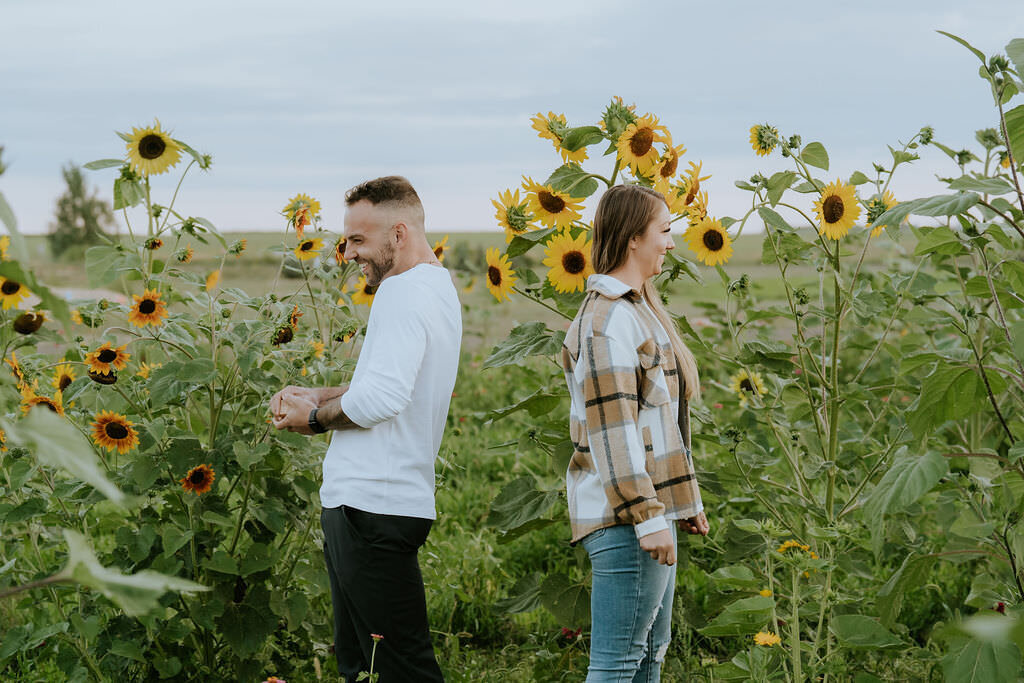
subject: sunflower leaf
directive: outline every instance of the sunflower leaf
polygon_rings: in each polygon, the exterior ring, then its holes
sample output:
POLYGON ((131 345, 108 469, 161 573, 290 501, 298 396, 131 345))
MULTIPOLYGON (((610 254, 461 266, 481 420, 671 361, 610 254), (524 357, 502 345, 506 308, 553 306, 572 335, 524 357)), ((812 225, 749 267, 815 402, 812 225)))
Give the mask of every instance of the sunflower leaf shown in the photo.
POLYGON ((977 178, 965 175, 955 180, 949 184, 950 189, 959 190, 965 190, 998 195, 1005 194, 1014 190, 1006 181, 1001 178, 977 178))
POLYGON ((859 185, 867 183, 870 179, 863 173, 859 171, 855 171, 851 176, 848 182, 852 185, 859 185))
POLYGON ((796 174, 791 171, 781 171, 772 175, 767 182, 767 196, 770 203, 773 207, 777 205, 786 189, 788 189, 796 179, 796 174))
POLYGON ((570 628, 587 627, 590 623, 590 591, 586 585, 574 582, 565 575, 560 573, 550 575, 541 583, 539 596, 541 602, 561 623, 570 624, 570 628))
POLYGON ((1009 138, 1009 145, 1014 157, 1018 164, 1024 159, 1024 105, 1020 105, 1010 110, 1005 112, 1006 131, 1009 138))
POLYGON ((144 200, 145 194, 139 181, 122 178, 118 178, 114 180, 113 195, 113 206, 114 210, 135 206, 144 200))
POLYGON ((952 216, 964 213, 976 204, 981 199, 977 193, 961 191, 951 195, 941 195, 902 202, 891 208, 879 216, 872 225, 879 226, 890 225, 897 228, 910 214, 926 216, 952 216))
POLYGON ((870 617, 856 614, 846 614, 834 617, 829 625, 829 629, 845 647, 853 649, 875 649, 905 647, 905 643, 886 628, 870 617))
POLYGON ((600 142, 605 139, 603 131, 598 126, 581 126, 583 127, 570 128, 562 139, 561 143, 561 147, 571 152, 579 150, 581 148, 600 142))
POLYGON ((965 40, 955 35, 944 31, 938 30, 937 32, 959 43, 965 47, 978 57, 984 66, 986 62, 985 54, 971 45, 965 40))
POLYGON ((555 170, 544 183, 556 190, 564 193, 575 199, 581 199, 591 196, 598 188, 598 182, 578 164, 568 163, 555 170))
POLYGON ((200 154, 189 145, 180 140, 174 139, 175 144, 176 143, 191 156, 192 156, 196 163, 202 167, 204 162, 201 154, 200 154))
POLYGON ((945 255, 957 255, 966 253, 967 249, 963 245, 958 235, 945 226, 939 226, 929 231, 924 233, 915 250, 915 256, 919 256, 934 253, 945 255))
POLYGON ((1017 38, 1010 41, 1005 48, 1007 54, 1013 62, 1019 75, 1024 78, 1024 38, 1017 38))
POLYGON ((125 161, 121 159, 101 159, 99 160, 95 160, 84 164, 84 168, 91 170, 98 170, 115 167, 119 167, 125 165, 125 161))
POLYGON ((810 142, 803 150, 801 154, 801 159, 808 164, 827 171, 829 167, 829 158, 825 147, 819 142, 810 142))
MULTIPOLYGON (((920 395, 907 412, 907 422, 915 435, 923 436, 946 421, 961 419, 973 414, 991 409, 985 384, 978 371, 974 367, 939 363, 933 372, 923 380, 920 395)), ((986 377, 995 395, 1000 395, 1006 388, 1005 380, 994 372, 986 371, 986 377)))
POLYGON ((537 321, 519 325, 511 331, 508 337, 493 348, 490 355, 484 362, 483 369, 519 363, 524 358, 534 355, 553 355, 560 352, 565 336, 565 331, 550 331, 543 322, 537 321))

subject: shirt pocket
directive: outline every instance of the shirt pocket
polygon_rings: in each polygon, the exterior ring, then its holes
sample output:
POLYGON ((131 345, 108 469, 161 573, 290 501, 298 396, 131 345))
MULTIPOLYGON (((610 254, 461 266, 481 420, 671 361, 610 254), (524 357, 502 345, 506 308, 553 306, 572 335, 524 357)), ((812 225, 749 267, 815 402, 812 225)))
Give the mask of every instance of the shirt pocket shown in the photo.
POLYGON ((640 407, 644 408, 664 405, 671 402, 665 370, 666 354, 653 338, 648 338, 637 350, 640 367, 638 382, 638 387, 640 407))

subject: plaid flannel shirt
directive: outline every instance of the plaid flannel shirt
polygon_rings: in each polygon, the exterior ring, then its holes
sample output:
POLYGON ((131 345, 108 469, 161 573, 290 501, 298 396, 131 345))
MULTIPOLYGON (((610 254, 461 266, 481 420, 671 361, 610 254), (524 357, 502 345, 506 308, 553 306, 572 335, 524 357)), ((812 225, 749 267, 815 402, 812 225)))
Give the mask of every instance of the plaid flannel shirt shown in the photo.
POLYGON ((569 432, 575 449, 567 470, 567 490, 573 544, 594 530, 620 524, 633 524, 638 537, 668 528, 668 520, 689 518, 704 510, 691 456, 688 402, 681 396, 679 371, 669 336, 640 293, 610 275, 598 274, 588 277, 586 296, 566 335, 561 357, 571 399, 569 432))

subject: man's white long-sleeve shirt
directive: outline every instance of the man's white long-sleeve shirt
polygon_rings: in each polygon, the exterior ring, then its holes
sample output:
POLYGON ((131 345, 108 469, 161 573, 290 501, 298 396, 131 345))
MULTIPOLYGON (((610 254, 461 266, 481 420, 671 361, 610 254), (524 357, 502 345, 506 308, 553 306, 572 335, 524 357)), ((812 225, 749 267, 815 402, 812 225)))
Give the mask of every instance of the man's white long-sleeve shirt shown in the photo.
POLYGON ((441 443, 458 366, 462 331, 461 306, 448 269, 428 264, 421 264, 382 281, 374 297, 365 338, 348 391, 341 398, 342 411, 361 428, 333 432, 323 465, 323 482, 320 492, 322 506, 330 508, 346 505, 368 512, 434 519, 434 462, 441 443))

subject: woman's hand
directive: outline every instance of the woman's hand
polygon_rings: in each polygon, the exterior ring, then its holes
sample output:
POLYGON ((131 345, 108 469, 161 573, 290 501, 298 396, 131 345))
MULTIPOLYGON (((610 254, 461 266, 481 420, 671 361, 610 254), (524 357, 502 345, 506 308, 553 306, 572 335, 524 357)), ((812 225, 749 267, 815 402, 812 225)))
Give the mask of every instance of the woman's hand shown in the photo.
POLYGON ((691 534, 699 534, 705 536, 709 533, 709 524, 704 512, 703 510, 695 516, 687 519, 678 520, 679 528, 691 534))
POLYGON ((670 529, 665 529, 640 537, 639 542, 641 549, 649 553, 652 559, 656 560, 659 564, 674 565, 676 561, 676 542, 670 529))

